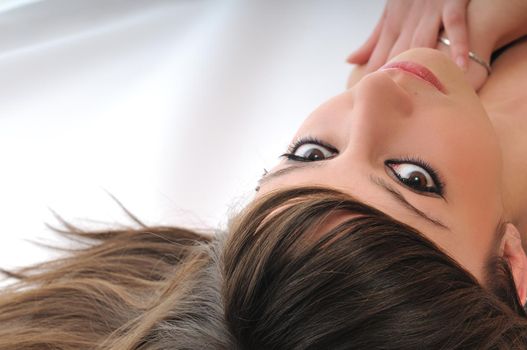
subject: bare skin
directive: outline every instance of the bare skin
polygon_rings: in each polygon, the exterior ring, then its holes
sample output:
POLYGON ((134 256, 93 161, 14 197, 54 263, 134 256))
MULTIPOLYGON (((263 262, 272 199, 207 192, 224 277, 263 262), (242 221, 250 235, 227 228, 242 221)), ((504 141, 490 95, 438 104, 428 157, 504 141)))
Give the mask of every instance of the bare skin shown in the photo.
MULTIPOLYGON (((484 67, 470 59, 468 69, 464 70, 466 80, 478 91, 480 99, 496 132, 502 150, 503 164, 503 193, 504 219, 517 227, 521 233, 524 248, 527 252, 527 161, 525 155, 527 151, 527 101, 524 94, 527 90, 527 24, 527 2, 514 0, 505 2, 498 2, 491 0, 471 0, 468 4, 459 2, 449 7, 447 3, 442 4, 443 18, 450 9, 449 17, 458 18, 457 23, 443 23, 453 42, 459 42, 455 47, 449 48, 439 43, 436 48, 448 55, 454 57, 465 49, 467 42, 471 50, 489 62, 492 52, 516 40, 516 43, 497 59, 493 64, 493 73, 488 77, 484 67)), ((348 87, 352 86, 371 70, 366 63, 369 53, 363 45, 358 51, 362 58, 362 64, 354 69, 349 78, 348 87)), ((419 4, 391 1, 387 3, 385 12, 389 12, 390 6, 396 10, 404 6, 413 6, 415 18, 423 18, 427 12, 419 13, 419 4)), ((427 32, 422 28, 415 29, 414 36, 428 36, 434 39, 437 32, 431 29, 427 32)), ((379 45, 379 51, 384 50, 380 44, 373 45, 370 38, 370 50, 379 45)), ((398 22, 397 16, 392 16, 392 21, 398 22)), ((438 3, 433 3, 437 8, 442 6, 438 3)), ((431 42, 425 46, 432 47, 431 42)), ((413 47, 419 46, 412 42, 413 47)))
MULTIPOLYGON (((409 61, 421 64, 431 70, 445 86, 445 92, 440 92, 428 83, 407 73, 392 69, 380 70, 353 81, 353 77, 359 78, 356 71, 352 76, 350 89, 322 105, 304 122, 294 139, 312 136, 330 147, 310 142, 294 150, 295 155, 305 156, 315 149, 323 154, 321 160, 305 162, 286 159, 276 166, 262 183, 261 194, 286 187, 304 185, 319 185, 338 188, 404 222, 416 228, 435 242, 482 281, 485 261, 488 254, 499 254, 508 258, 512 265, 519 296, 523 299, 527 296, 527 259, 523 250, 520 235, 526 243, 527 226, 525 216, 527 205, 527 158, 521 155, 527 154, 527 104, 524 99, 527 77, 527 42, 522 42, 503 54, 494 64, 494 71, 478 96, 461 71, 446 54, 430 49, 413 49, 396 56, 392 61, 409 61), (408 156, 415 156, 433 165, 446 184, 446 193, 425 193, 405 185, 394 174, 403 175, 415 167, 411 160, 398 165, 388 164, 391 159, 402 159, 408 156), (504 235, 496 246, 496 229, 501 221, 510 222, 504 235), (401 203, 386 187, 393 189, 417 210, 409 210, 409 206, 401 203)), ((427 189, 436 189, 436 182, 427 176, 427 189)), ((419 172, 429 174, 421 168, 419 172)))
POLYGON ((466 78, 475 90, 480 90, 487 78, 486 69, 467 57, 469 49, 488 63, 492 53, 517 39, 527 35, 527 2, 522 0, 497 1, 493 0, 444 0, 440 1, 416 0, 387 0, 383 14, 367 41, 348 58, 348 63, 362 65, 355 74, 359 76, 376 70, 399 53, 412 48, 424 47, 441 49, 463 68, 466 78), (450 49, 438 43, 437 38, 447 36, 451 42, 450 49), (444 31, 438 33, 440 26, 444 31))
MULTIPOLYGON (((506 51, 492 64, 493 72, 478 93, 481 101, 498 136, 503 151, 504 183, 504 219, 514 224, 521 233, 525 251, 527 251, 527 159, 527 102, 526 94, 527 88, 527 38, 523 38, 506 51)), ((366 66, 357 66, 350 75, 348 83, 348 89, 356 84, 366 73, 366 66)), ((448 48, 439 47, 445 54, 449 54, 448 48)))
POLYGON ((494 70, 487 82, 479 92, 480 98, 496 131, 502 148, 504 181, 504 191, 503 195, 506 219, 517 226, 522 235, 524 246, 527 250, 527 135, 527 100, 526 96, 527 90, 527 38, 523 40, 506 51, 503 55, 499 57, 493 65, 494 70))

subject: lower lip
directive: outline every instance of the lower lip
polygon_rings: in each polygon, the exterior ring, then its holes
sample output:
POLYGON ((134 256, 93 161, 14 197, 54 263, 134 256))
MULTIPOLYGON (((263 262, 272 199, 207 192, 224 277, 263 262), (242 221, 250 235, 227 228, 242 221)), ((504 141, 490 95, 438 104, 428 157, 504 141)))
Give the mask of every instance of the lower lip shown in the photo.
POLYGON ((393 62, 383 66, 381 69, 399 69, 414 75, 421 79, 426 81, 433 85, 436 89, 443 93, 447 93, 444 87, 437 77, 427 68, 419 64, 413 62, 407 61, 400 61, 398 62, 393 62))

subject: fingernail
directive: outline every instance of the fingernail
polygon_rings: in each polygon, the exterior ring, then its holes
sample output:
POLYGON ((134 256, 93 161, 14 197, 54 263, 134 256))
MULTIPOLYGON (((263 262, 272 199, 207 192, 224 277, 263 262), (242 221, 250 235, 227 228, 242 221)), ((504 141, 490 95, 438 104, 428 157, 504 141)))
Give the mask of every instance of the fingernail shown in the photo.
POLYGON ((468 70, 467 69, 467 62, 466 58, 462 56, 458 56, 455 61, 458 66, 464 71, 468 70))

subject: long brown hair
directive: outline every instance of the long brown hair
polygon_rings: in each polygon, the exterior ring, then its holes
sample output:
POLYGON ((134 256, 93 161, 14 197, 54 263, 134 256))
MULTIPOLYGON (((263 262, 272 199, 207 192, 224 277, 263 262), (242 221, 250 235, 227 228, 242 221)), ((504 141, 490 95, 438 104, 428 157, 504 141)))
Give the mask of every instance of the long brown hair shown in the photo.
POLYGON ((255 202, 234 219, 227 234, 219 233, 214 237, 175 227, 147 227, 86 233, 68 225, 63 234, 90 242, 67 257, 10 273, 20 281, 0 293, 0 349, 348 349, 523 349, 527 347, 527 321, 517 297, 509 268, 505 262, 492 256, 488 263, 490 280, 486 287, 481 286, 472 275, 416 230, 338 191, 319 188, 297 188, 274 193, 255 202), (335 224, 326 224, 339 217, 335 224))

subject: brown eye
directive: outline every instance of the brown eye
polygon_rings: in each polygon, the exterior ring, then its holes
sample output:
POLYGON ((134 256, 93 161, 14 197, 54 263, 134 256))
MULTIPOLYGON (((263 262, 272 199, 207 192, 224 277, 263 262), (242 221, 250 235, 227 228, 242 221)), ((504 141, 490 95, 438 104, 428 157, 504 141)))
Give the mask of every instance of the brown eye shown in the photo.
POLYGON ((306 161, 319 161, 327 159, 334 156, 336 153, 321 145, 313 143, 305 143, 297 148, 293 154, 295 157, 300 158, 306 161))
POLYGON ((409 173, 407 180, 406 179, 407 184, 411 184, 422 187, 426 187, 427 185, 427 180, 425 175, 424 174, 417 171, 416 171, 409 173))
POLYGON ((402 162, 400 163, 391 163, 387 164, 397 178, 407 186, 419 191, 435 192, 437 190, 437 186, 434 180, 427 170, 415 164, 402 162))

